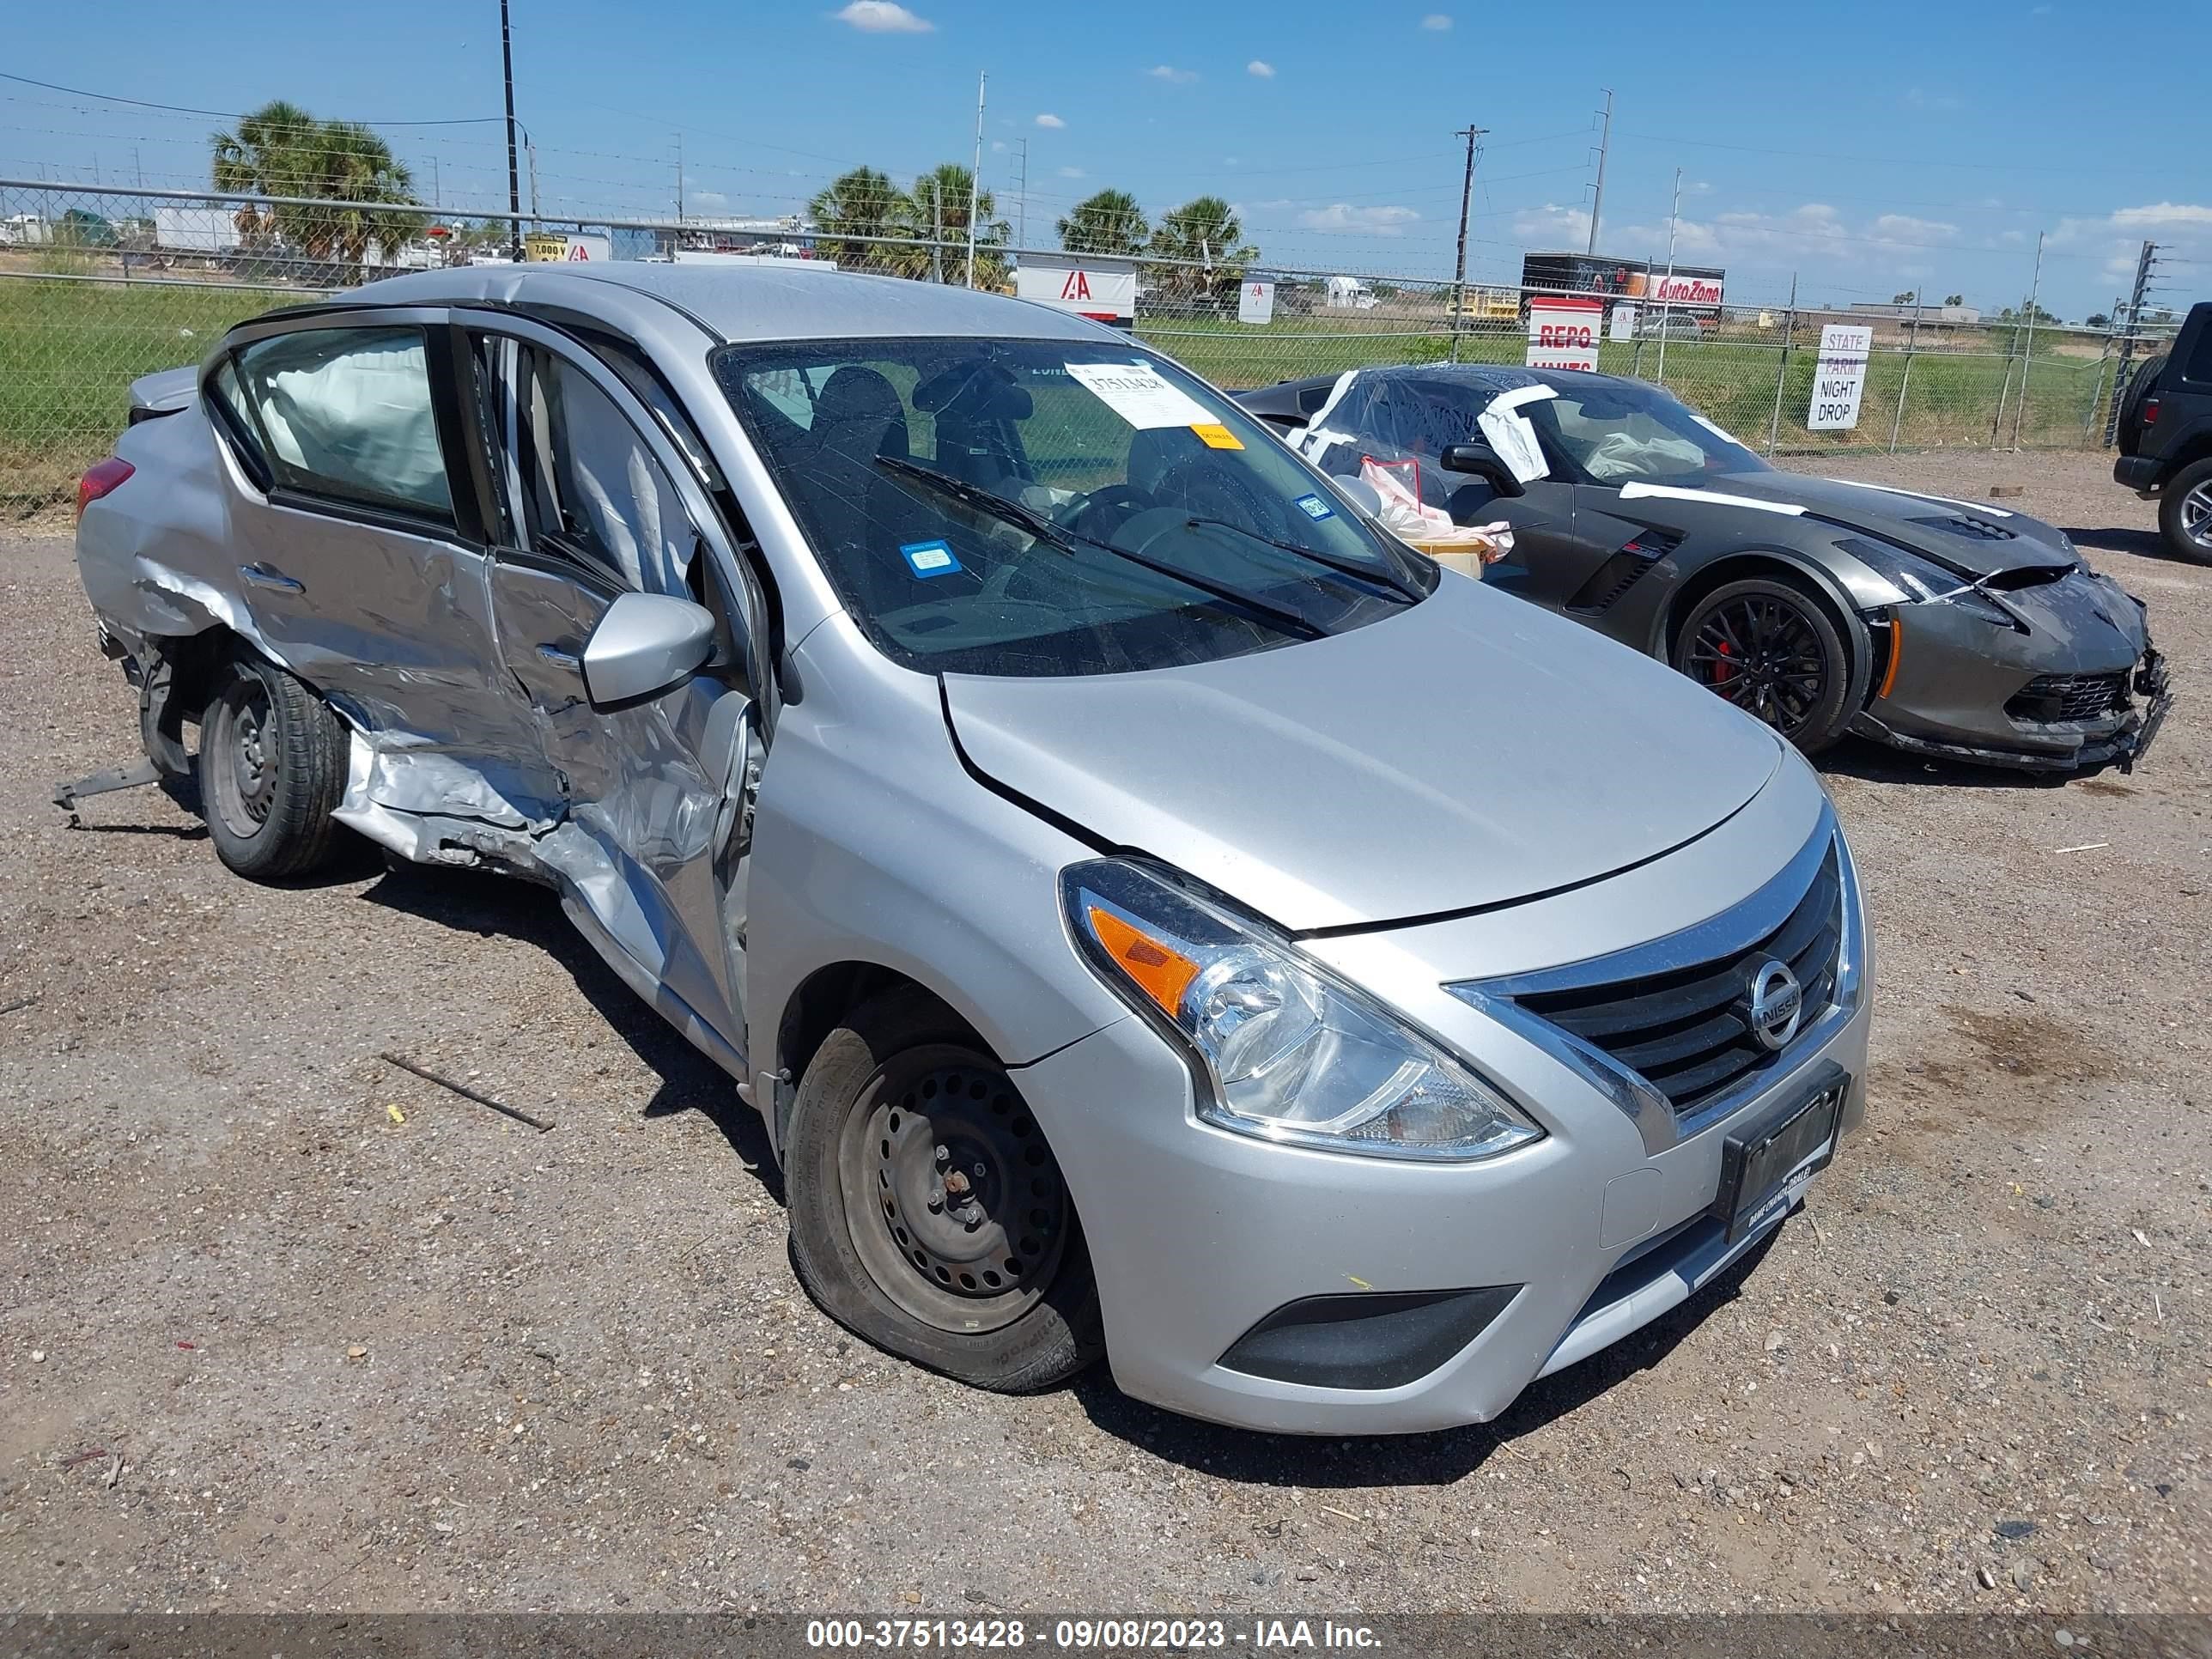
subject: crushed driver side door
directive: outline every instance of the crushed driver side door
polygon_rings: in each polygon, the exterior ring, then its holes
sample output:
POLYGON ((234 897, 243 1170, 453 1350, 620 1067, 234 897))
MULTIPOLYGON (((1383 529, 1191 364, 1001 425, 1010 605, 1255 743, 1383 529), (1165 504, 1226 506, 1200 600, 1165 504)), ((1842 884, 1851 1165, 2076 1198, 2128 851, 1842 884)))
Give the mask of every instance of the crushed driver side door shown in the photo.
POLYGON ((509 693, 540 738, 545 790, 566 805, 563 821, 538 843, 538 858, 558 879, 570 917, 627 982, 728 1071, 744 1078, 744 918, 752 801, 765 759, 763 712, 755 699, 762 611, 752 579, 699 476, 705 447, 670 441, 681 412, 665 405, 658 421, 628 380, 593 352, 554 329, 504 314, 464 322, 461 356, 473 369, 494 522, 490 606, 509 693), (661 594, 701 603, 716 617, 715 652, 701 672, 665 692, 611 708, 591 703, 582 672, 586 645, 608 608, 626 591, 661 594))

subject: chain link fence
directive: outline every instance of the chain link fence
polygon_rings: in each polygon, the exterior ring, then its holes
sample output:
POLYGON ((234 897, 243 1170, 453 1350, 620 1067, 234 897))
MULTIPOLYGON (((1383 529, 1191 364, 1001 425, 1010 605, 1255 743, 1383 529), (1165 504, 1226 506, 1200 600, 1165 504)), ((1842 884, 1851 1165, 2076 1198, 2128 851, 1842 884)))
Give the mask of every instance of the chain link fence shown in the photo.
MULTIPOLYGON (((1015 293, 1024 252, 999 242, 828 233, 791 221, 517 221, 498 215, 440 222, 426 210, 316 200, 94 189, 0 179, 0 511, 16 516, 69 500, 80 471, 104 454, 126 419, 128 384, 139 374, 198 361, 231 325, 276 307, 314 300, 403 270, 507 258, 514 244, 533 259, 833 260, 839 268, 1015 293)), ((1598 368, 1659 383, 1752 447, 1771 454, 1875 448, 2092 447, 2102 442, 2125 369, 2162 347, 2110 334, 2007 321, 1970 324, 1740 301, 1723 306, 1642 311, 1632 337, 1601 339, 1598 368), (1808 429, 1823 325, 1842 321, 1872 328, 1857 424, 1843 432, 1808 429)), ((1230 390, 1385 363, 1525 361, 1532 289, 1426 279, 1219 265, 1143 257, 1087 262, 1133 274, 1133 335, 1230 390), (1238 319, 1246 283, 1270 283, 1272 314, 1265 323, 1238 319)), ((1032 267, 1070 256, 1034 250, 1032 267)))

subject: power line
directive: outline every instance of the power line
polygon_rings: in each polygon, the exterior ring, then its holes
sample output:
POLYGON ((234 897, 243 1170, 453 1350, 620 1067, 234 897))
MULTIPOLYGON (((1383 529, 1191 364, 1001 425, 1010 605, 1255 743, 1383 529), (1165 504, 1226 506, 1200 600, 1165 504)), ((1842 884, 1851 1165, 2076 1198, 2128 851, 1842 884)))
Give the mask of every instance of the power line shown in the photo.
MULTIPOLYGON (((87 99, 167 112, 230 119, 244 119, 249 112, 200 108, 155 102, 75 88, 10 73, 0 72, 0 79, 87 99)), ((346 118, 358 125, 378 126, 441 127, 497 123, 499 117, 433 118, 429 119, 387 119, 370 120, 362 118, 346 118)))

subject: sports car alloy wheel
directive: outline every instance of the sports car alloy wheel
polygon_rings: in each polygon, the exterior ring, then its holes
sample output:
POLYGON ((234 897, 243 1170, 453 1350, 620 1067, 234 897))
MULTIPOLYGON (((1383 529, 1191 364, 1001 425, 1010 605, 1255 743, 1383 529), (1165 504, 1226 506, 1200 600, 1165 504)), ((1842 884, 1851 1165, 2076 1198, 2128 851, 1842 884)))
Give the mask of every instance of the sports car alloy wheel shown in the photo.
POLYGON ((1698 615, 1681 664, 1696 679, 1793 740, 1804 732, 1823 704, 1833 670, 1820 634, 1800 605, 1778 594, 1754 592, 1733 597, 1698 615))

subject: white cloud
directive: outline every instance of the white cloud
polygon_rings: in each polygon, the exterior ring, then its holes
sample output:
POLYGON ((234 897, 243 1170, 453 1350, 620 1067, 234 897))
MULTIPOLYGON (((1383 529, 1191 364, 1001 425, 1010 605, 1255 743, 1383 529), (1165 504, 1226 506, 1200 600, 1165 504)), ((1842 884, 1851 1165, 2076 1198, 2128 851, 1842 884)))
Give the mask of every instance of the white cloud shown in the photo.
POLYGON ((1041 129, 1056 130, 1064 129, 1066 125, 1063 118, 1053 113, 1040 113, 1035 117, 1035 125, 1041 129))
POLYGON ((994 153, 1002 153, 1006 152, 1009 147, 1006 141, 995 139, 990 143, 990 149, 994 153))
POLYGON ((2112 222, 2116 228, 2173 232, 2212 231, 2212 206, 2161 202, 2157 204, 2118 210, 2112 215, 2112 222))
POLYGON ((1258 78, 1273 79, 1277 72, 1272 64, 1263 60, 1255 59, 1247 64, 1247 74, 1258 78))
POLYGON ((1401 205, 1357 206, 1339 203, 1322 208, 1308 210, 1298 214, 1297 223, 1305 229, 1326 232, 1346 232, 1380 236, 1399 236, 1422 216, 1413 209, 1401 205))
POLYGON ((690 193, 690 202, 700 208, 719 210, 728 206, 728 197, 721 192, 711 191, 695 191, 690 193))
POLYGON ((1908 107, 1934 111, 1951 111, 1960 107, 1961 100, 1949 93, 1932 93, 1917 85, 1907 88, 1902 100, 1908 107))
POLYGON ((936 26, 894 0, 852 0, 832 16, 862 32, 914 33, 933 32, 936 26))
POLYGON ((1059 178, 1073 179, 1079 179, 1087 176, 1085 170, 1079 167, 1066 166, 1057 169, 1059 178))
POLYGON ((1419 23, 1420 29, 1436 32, 1449 31, 1453 26, 1453 18, 1449 15, 1439 13, 1431 13, 1424 16, 1419 23))
POLYGON ((1868 228, 1869 234, 1878 240, 1911 243, 1924 243, 1948 240, 1959 234, 1959 227, 1954 224, 1899 214, 1884 214, 1875 217, 1868 228))
POLYGON ((1150 76, 1167 82, 1181 84, 1194 82, 1199 77, 1196 71, 1180 68, 1162 63, 1146 71, 1150 76))
POLYGON ((1578 248, 1587 244, 1590 216, 1585 209, 1547 204, 1540 208, 1525 210, 1516 215, 1511 224, 1516 237, 1534 248, 1578 248))

